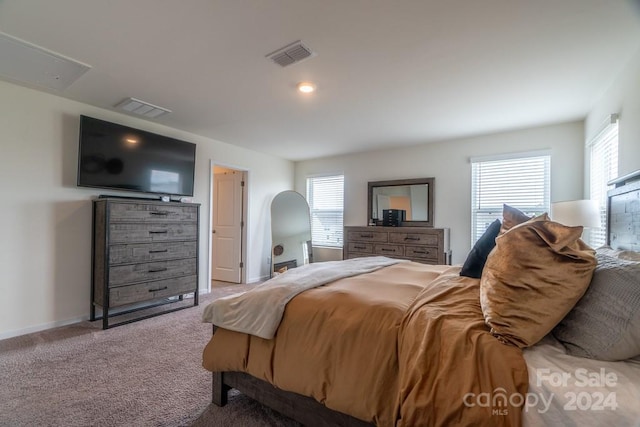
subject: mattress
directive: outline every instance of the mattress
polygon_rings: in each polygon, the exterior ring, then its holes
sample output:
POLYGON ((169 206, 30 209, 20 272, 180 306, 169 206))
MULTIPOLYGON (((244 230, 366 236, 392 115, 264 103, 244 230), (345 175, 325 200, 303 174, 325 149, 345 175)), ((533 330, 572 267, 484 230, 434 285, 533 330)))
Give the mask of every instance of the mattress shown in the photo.
POLYGON ((640 426, 640 360, 630 359, 626 361, 608 362, 571 356, 567 354, 560 342, 548 334, 540 343, 523 351, 529 374, 529 389, 523 414, 523 427, 554 426, 587 426, 634 427, 640 426))

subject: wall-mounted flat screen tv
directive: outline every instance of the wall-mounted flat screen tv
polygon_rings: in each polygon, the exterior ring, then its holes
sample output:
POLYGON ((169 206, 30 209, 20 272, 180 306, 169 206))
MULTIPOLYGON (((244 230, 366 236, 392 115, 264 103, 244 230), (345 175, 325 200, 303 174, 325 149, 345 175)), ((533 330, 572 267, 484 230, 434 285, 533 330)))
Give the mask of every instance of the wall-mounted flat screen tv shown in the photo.
POLYGON ((193 196, 196 145, 191 143, 113 123, 85 116, 80 116, 80 128, 77 185, 81 187, 90 187, 174 196, 193 196))

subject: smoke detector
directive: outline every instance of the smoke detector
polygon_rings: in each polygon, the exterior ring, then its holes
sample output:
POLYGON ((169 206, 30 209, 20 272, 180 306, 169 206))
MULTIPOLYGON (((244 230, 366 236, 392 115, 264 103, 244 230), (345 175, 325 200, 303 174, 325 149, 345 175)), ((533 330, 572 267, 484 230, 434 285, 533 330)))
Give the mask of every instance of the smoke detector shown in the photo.
POLYGON ((298 40, 265 56, 275 63, 283 67, 304 61, 317 55, 301 42, 298 40))
POLYGON ((157 118, 169 113, 171 113, 171 110, 148 103, 135 98, 128 98, 123 101, 115 106, 115 107, 123 110, 127 112, 143 116, 149 118, 157 118))

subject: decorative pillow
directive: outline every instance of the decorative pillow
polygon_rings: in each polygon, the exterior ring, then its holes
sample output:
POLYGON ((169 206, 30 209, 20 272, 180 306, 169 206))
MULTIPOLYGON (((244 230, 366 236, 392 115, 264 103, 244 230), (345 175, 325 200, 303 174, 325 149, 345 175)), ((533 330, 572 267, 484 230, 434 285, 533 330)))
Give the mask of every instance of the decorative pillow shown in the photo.
POLYGON ((614 249, 609 246, 602 246, 596 249, 596 253, 599 254, 607 255, 614 258, 631 261, 640 261, 640 252, 636 252, 628 250, 614 249))
POLYGON ((525 222, 531 219, 531 218, 521 211, 508 205, 504 204, 503 207, 503 219, 500 234, 503 234, 515 226, 525 222))
POLYGON ((610 255, 613 250, 598 248, 596 255, 598 262, 592 281, 586 293, 571 311, 553 331, 553 335, 565 346, 570 355, 608 361, 622 360, 640 356, 640 259, 629 260, 610 255))
POLYGON ((514 227, 496 238, 496 246, 487 259, 480 282, 480 300, 486 323, 491 327, 491 333, 503 342, 513 344, 521 348, 535 344, 554 328, 574 306, 587 289, 596 265, 595 252, 580 239, 583 227, 570 227, 548 220, 546 213, 514 227))
POLYGON ((460 272, 460 276, 463 276, 475 278, 480 278, 488 255, 495 246, 495 240, 499 233, 501 228, 501 221, 497 219, 492 223, 491 223, 469 253, 460 272))

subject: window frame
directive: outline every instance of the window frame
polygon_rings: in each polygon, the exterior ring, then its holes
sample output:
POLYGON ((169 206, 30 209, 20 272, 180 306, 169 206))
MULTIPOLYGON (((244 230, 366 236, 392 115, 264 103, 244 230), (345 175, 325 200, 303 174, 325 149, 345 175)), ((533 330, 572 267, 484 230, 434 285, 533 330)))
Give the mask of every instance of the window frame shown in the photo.
POLYGON ((601 223, 601 228, 597 229, 587 229, 585 239, 590 246, 597 247, 607 244, 607 224, 608 220, 607 209, 607 192, 615 186, 607 184, 618 177, 619 171, 619 119, 617 114, 612 114, 603 122, 598 133, 586 143, 586 149, 588 152, 588 175, 589 179, 588 190, 588 196, 590 200, 594 200, 598 203, 601 223), (597 150, 602 152, 602 159, 604 163, 598 173, 600 177, 594 175, 594 152, 597 150), (605 146, 613 142, 615 146, 605 146), (610 162, 606 165, 607 160, 610 162))
POLYGON ((312 240, 312 246, 316 247, 337 248, 342 249, 344 245, 344 182, 345 178, 344 173, 330 173, 332 174, 312 175, 306 177, 306 198, 309 205, 312 240), (318 209, 314 208, 313 192, 311 185, 315 180, 326 179, 337 179, 341 179, 342 186, 341 187, 342 193, 341 204, 341 208, 333 209, 318 209), (314 219, 318 213, 323 214, 334 215, 339 218, 335 223, 337 226, 333 232, 336 236, 335 241, 323 240, 317 240, 313 238, 319 233, 314 231, 314 219))
MULTIPOLYGON (((470 158, 471 168, 471 245, 472 247, 485 231, 486 227, 479 229, 479 214, 484 214, 489 218, 484 220, 492 222, 496 219, 502 219, 503 204, 505 203, 513 207, 521 210, 528 215, 539 215, 549 211, 551 202, 551 150, 538 150, 532 151, 477 157, 470 158), (479 172, 475 169, 480 165, 484 163, 494 163, 514 161, 523 161, 533 158, 543 158, 543 172, 542 205, 532 205, 526 206, 522 204, 514 203, 509 203, 506 199, 494 206, 484 207, 478 206, 480 197, 477 193, 481 185, 477 181, 479 172)), ((501 179, 497 179, 492 182, 499 182, 501 179)), ((508 198, 502 195, 503 200, 508 198)))

